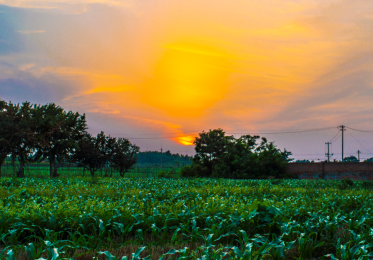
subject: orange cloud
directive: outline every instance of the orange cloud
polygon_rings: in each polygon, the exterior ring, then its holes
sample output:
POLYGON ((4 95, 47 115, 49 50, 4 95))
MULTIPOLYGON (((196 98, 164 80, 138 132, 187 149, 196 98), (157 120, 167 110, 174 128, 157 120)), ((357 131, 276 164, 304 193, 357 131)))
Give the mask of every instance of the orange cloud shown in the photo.
POLYGON ((190 146, 194 145, 193 143, 195 139, 195 136, 187 135, 189 136, 184 136, 176 137, 175 140, 181 144, 186 146, 190 146))

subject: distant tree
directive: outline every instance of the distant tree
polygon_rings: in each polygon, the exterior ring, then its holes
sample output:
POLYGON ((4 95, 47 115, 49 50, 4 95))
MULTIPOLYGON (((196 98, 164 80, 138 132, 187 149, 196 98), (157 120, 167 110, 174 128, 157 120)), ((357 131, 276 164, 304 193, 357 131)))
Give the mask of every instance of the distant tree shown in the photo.
POLYGON ((296 160, 295 163, 310 163, 310 161, 308 160, 296 160))
POLYGON ((370 158, 369 158, 363 161, 366 162, 373 162, 373 157, 372 157, 370 158))
POLYGON ((161 164, 161 160, 162 161, 164 166, 165 165, 170 164, 177 165, 181 164, 186 165, 190 164, 193 157, 191 156, 178 154, 178 153, 174 154, 169 151, 164 152, 162 153, 159 151, 142 151, 144 152, 139 152, 137 156, 138 158, 138 162, 144 164, 161 164))
POLYGON ((118 170, 121 177, 124 177, 124 175, 135 163, 136 165, 137 159, 137 155, 140 149, 137 145, 131 144, 129 140, 121 138, 118 138, 114 146, 114 150, 111 160, 112 164, 113 162, 113 167, 117 169, 118 170))
POLYGON ((352 155, 348 157, 344 157, 343 162, 359 162, 359 160, 354 156, 352 155))
MULTIPOLYGON (((116 138, 113 138, 109 136, 107 136, 102 132, 97 135, 97 140, 102 156, 103 163, 103 167, 106 166, 111 166, 114 154, 114 150, 116 145, 116 138)), ((101 166, 101 170, 102 172, 102 168, 101 166)))
POLYGON ((107 138, 104 133, 105 132, 100 132, 96 137, 92 137, 89 133, 84 133, 83 138, 78 141, 78 148, 72 156, 72 160, 78 164, 78 166, 82 167, 90 171, 91 176, 93 177, 96 171, 100 169, 106 165, 108 160, 108 156, 105 145, 107 138))
POLYGON ((38 139, 38 144, 37 151, 34 157, 35 159, 48 160, 50 164, 50 177, 58 177, 57 168, 57 162, 61 162, 63 161, 78 148, 78 141, 83 138, 84 132, 87 128, 85 116, 78 113, 73 113, 72 111, 66 112, 62 107, 57 106, 53 103, 41 106, 35 106, 32 111, 34 120, 35 122, 33 128, 37 135, 38 139))

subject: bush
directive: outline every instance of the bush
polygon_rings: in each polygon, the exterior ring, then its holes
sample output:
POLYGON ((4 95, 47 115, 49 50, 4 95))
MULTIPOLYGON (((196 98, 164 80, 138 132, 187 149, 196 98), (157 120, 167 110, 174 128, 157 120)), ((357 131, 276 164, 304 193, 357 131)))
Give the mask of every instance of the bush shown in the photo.
POLYGON ((158 177, 163 178, 167 178, 168 176, 168 174, 163 170, 159 172, 158 171, 158 175, 157 173, 158 177))
POLYGON ((184 177, 195 177, 195 173, 193 168, 190 166, 184 166, 186 167, 182 167, 181 170, 181 176, 184 177))
POLYGON ((363 189, 373 189, 373 181, 363 181, 363 183, 361 185, 363 189))
POLYGON ((181 176, 184 177, 204 177, 208 176, 208 172, 209 172, 208 168, 196 163, 194 163, 190 166, 186 166, 181 168, 181 176))
POLYGON ((339 187, 340 190, 344 190, 352 187, 354 184, 353 180, 349 179, 343 179, 342 178, 341 183, 339 187))

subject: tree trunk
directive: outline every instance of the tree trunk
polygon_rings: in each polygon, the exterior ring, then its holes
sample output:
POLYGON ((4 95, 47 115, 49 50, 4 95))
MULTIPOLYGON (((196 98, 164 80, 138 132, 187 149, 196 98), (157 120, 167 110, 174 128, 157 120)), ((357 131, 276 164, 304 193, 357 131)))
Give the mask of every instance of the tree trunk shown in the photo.
POLYGON ((24 162, 22 161, 20 161, 20 168, 18 172, 17 173, 17 177, 24 177, 24 162))
POLYGON ((93 178, 94 176, 94 168, 92 168, 90 169, 91 175, 93 178))
POLYGON ((1 169, 2 163, 0 163, 0 178, 1 176, 1 169))
POLYGON ((83 178, 85 175, 85 167, 83 167, 83 178))
POLYGON ((53 176, 53 166, 54 158, 52 158, 51 155, 49 159, 50 163, 50 178, 54 177, 53 176))
POLYGON ((58 166, 58 165, 55 161, 54 164, 54 168, 53 177, 58 177, 58 172, 57 174, 58 166))

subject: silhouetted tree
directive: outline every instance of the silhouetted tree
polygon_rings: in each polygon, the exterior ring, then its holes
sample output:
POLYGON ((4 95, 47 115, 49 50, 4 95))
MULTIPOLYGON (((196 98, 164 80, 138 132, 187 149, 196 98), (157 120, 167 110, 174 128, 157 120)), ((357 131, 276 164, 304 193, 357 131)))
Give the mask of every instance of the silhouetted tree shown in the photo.
POLYGON ((16 176, 20 177, 24 177, 24 167, 26 163, 32 160, 32 155, 35 151, 37 143, 36 135, 34 131, 32 131, 31 126, 35 124, 31 115, 32 106, 29 102, 25 102, 20 105, 9 102, 8 104, 2 103, 0 134, 2 146, 5 151, 7 153, 11 155, 13 166, 16 160, 18 160, 20 166, 16 176))
POLYGON ((350 155, 352 156, 346 157, 342 160, 344 161, 342 162, 359 162, 358 158, 354 157, 356 156, 350 155))
POLYGON ((264 178, 271 176, 278 178, 286 177, 286 163, 290 161, 289 157, 292 153, 285 151, 283 152, 274 145, 273 142, 268 142, 266 138, 261 138, 261 142, 257 143, 259 136, 244 135, 237 139, 232 136, 226 136, 222 128, 201 133, 195 140, 195 145, 196 155, 191 166, 181 170, 182 176, 207 176, 229 178, 237 178, 242 179, 251 178, 255 179, 260 178, 264 178))
POLYGON ((34 120, 34 124, 33 128, 37 135, 38 139, 38 144, 37 151, 35 155, 35 159, 48 160, 50 164, 50 177, 57 177, 57 162, 61 162, 63 161, 78 148, 78 141, 83 138, 84 132, 87 128, 85 116, 78 113, 73 113, 72 111, 66 112, 63 108, 52 103, 41 106, 35 106, 32 112, 34 120))
POLYGON ((3 101, 0 100, 0 177, 1 175, 1 167, 11 150, 10 142, 6 139, 8 135, 8 128, 11 126, 9 121, 13 120, 10 117, 10 112, 7 102, 3 101))
POLYGON ((88 133, 84 133, 83 138, 78 141, 78 148, 72 156, 72 160, 78 164, 78 166, 82 167, 90 171, 92 177, 94 176, 95 172, 104 166, 107 162, 107 156, 104 149, 102 144, 106 142, 106 137, 104 132, 100 132, 97 137, 93 137, 88 133))
POLYGON ((214 175, 214 168, 220 159, 221 155, 226 151, 226 147, 235 139, 231 136, 225 136, 225 132, 220 128, 200 133, 199 136, 195 138, 194 142, 196 154, 193 160, 196 164, 197 163, 201 164, 208 169, 208 175, 214 175))
POLYGON ((113 167, 117 169, 118 170, 121 177, 124 177, 124 175, 135 163, 136 165, 137 159, 137 155, 139 152, 139 147, 131 143, 128 139, 118 138, 114 146, 114 152, 112 158, 113 167))

